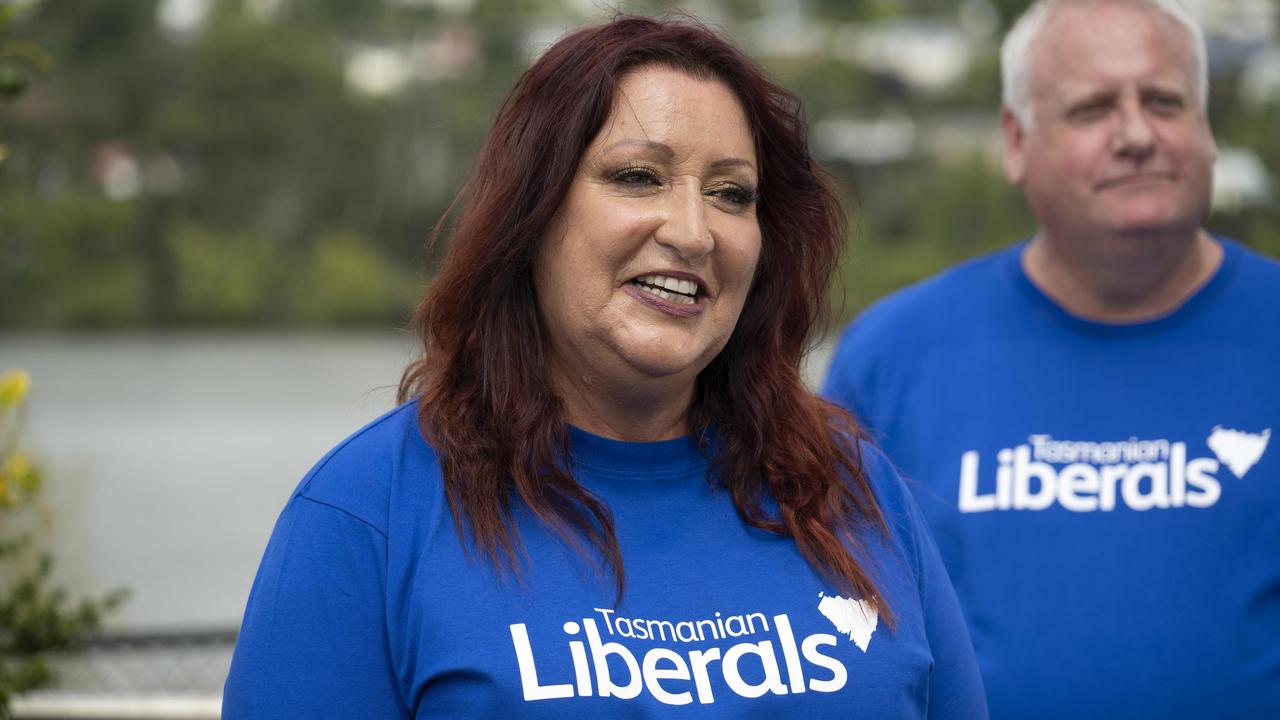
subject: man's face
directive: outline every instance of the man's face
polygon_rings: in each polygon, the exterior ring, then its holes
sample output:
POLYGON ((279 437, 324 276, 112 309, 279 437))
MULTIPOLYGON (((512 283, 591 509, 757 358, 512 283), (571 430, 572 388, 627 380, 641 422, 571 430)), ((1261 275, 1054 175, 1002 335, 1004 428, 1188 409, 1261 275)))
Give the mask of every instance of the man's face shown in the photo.
POLYGON ((1032 46, 1031 84, 1034 120, 1031 128, 1022 128, 1007 108, 1003 116, 1006 176, 1023 189, 1044 233, 1070 244, 1175 231, 1195 231, 1208 209, 1216 148, 1208 122, 1199 104, 1190 38, 1181 25, 1157 12, 1122 3, 1099 2, 1065 7, 1054 12, 1032 46))

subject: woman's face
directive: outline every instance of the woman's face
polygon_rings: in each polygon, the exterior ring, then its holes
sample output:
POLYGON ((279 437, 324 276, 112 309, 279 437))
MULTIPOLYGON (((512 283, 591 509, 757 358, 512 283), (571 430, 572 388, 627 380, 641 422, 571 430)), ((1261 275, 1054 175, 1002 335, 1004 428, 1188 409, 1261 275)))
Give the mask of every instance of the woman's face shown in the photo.
POLYGON ((614 393, 618 385, 660 378, 693 383, 696 376, 726 344, 742 311, 762 247, 756 208, 758 165, 747 117, 734 94, 719 81, 698 79, 680 71, 654 66, 633 71, 621 80, 609 117, 583 155, 568 194, 542 240, 534 266, 538 303, 550 337, 548 359, 554 378, 614 393))

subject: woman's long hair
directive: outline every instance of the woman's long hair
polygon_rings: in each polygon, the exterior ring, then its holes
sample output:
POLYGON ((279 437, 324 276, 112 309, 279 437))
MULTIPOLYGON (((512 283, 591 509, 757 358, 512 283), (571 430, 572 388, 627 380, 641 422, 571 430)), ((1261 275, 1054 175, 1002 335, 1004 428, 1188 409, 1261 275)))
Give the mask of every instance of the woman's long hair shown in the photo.
POLYGON ((812 331, 828 320, 828 292, 845 240, 845 219, 825 172, 810 157, 798 98, 769 80, 742 52, 714 32, 687 18, 666 20, 621 15, 607 24, 574 31, 550 47, 522 76, 498 113, 474 173, 454 204, 463 206, 438 276, 416 310, 413 324, 426 352, 406 369, 400 387, 400 399, 418 398, 422 433, 439 454, 446 494, 460 534, 494 562, 517 569, 524 552, 511 515, 518 501, 580 551, 594 546, 623 592, 624 568, 609 509, 575 480, 566 462, 568 440, 563 403, 549 384, 544 331, 535 296, 533 260, 545 230, 567 193, 583 153, 607 119, 621 77, 641 66, 660 65, 724 83, 742 104, 752 129, 760 169, 758 217, 763 242, 757 273, 740 318, 724 350, 699 375, 688 427, 713 429, 716 478, 748 525, 792 538, 805 559, 843 590, 875 603, 887 624, 893 620, 867 569, 861 528, 888 532, 857 452, 857 429, 848 414, 808 392, 798 371, 812 331))

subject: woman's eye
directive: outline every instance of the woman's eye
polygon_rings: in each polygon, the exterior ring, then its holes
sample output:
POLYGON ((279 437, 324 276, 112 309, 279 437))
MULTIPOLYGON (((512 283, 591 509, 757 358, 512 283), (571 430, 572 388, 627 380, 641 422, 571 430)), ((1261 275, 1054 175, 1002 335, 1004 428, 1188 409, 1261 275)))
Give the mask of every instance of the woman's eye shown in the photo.
POLYGON ((657 176, 653 171, 643 168, 627 168, 617 172, 612 176, 612 180, 621 185, 634 187, 655 186, 659 184, 659 180, 657 176))
POLYGON ((745 208, 755 203, 757 198, 756 190, 736 185, 727 185, 712 189, 708 194, 720 201, 737 209, 745 208))

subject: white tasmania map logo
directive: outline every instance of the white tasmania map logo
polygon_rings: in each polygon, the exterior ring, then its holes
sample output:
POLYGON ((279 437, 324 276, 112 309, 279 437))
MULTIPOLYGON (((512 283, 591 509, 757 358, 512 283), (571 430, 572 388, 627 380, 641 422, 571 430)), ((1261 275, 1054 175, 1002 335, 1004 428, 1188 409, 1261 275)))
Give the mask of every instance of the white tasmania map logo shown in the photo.
POLYGON ((864 600, 855 600, 838 596, 829 597, 820 593, 819 611, 834 625, 838 632, 844 634, 865 653, 871 638, 878 625, 878 612, 874 605, 864 600))
POLYGON ((1044 434, 1029 436, 1026 443, 997 451, 994 482, 982 482, 979 451, 964 452, 961 460, 957 509, 964 513, 1016 510, 1042 511, 1056 504, 1072 512, 1113 511, 1120 504, 1137 511, 1188 507, 1205 508, 1213 506, 1221 498, 1222 487, 1218 478, 1223 465, 1240 480, 1260 461, 1270 441, 1271 428, 1255 433, 1228 428, 1216 426, 1205 441, 1213 457, 1189 457, 1187 443, 1164 439, 1144 440, 1134 437, 1121 441, 1079 441, 1059 440, 1044 434))
POLYGON ((1267 448, 1271 432, 1269 428, 1258 434, 1253 434, 1216 426, 1207 441, 1209 447, 1223 464, 1227 465, 1238 478, 1242 478, 1258 461, 1267 448))

